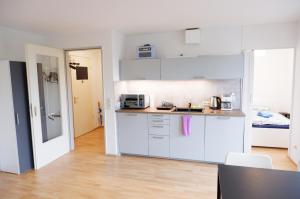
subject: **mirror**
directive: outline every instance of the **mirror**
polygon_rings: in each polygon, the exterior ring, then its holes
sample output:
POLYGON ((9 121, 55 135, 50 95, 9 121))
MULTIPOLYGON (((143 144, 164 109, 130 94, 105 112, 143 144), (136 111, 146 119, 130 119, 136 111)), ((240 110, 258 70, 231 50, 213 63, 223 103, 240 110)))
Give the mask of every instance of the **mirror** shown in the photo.
POLYGON ((37 67, 38 83, 39 91, 40 111, 41 119, 42 133, 43 143, 62 135, 61 112, 61 105, 59 79, 58 61, 58 57, 55 57, 43 55, 37 55, 37 67))

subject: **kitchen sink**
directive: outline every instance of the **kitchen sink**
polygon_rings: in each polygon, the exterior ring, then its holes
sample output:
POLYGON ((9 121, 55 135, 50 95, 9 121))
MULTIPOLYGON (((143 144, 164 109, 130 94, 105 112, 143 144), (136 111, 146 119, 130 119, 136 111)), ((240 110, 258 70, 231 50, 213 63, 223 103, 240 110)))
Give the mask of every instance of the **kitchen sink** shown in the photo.
POLYGON ((203 112, 203 109, 201 108, 189 108, 181 107, 177 107, 171 112, 203 112))

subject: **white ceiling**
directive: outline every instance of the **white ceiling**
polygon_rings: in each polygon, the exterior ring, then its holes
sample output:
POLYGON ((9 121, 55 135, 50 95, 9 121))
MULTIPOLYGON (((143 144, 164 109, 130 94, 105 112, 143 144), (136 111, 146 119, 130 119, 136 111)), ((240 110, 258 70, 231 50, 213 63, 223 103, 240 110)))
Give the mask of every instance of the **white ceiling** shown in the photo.
POLYGON ((300 18, 300 0, 0 0, 0 26, 5 26, 11 28, 43 34, 60 34, 77 33, 75 34, 89 33, 101 30, 115 30, 127 33, 135 33, 156 32, 176 30, 192 27, 219 26, 229 26, 270 23, 276 23, 296 21, 300 18))

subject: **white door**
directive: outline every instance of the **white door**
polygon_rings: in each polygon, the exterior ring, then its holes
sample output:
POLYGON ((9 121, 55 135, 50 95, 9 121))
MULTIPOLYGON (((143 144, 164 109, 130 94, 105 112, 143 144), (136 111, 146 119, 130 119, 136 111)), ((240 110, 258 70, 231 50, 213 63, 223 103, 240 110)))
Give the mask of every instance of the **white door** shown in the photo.
POLYGON ((64 52, 63 50, 30 44, 26 46, 26 55, 28 83, 29 97, 31 109, 31 123, 35 169, 38 169, 46 165, 70 151, 70 144, 68 122, 66 75, 64 57, 64 52))
MULTIPOLYGON (((70 68, 71 72, 72 83, 73 105, 74 128, 75 134, 75 138, 91 131, 96 128, 94 121, 96 116, 94 115, 93 108, 92 82, 90 77, 88 80, 77 80, 76 75, 76 70, 70 68)), ((91 70, 92 65, 87 57, 72 55, 70 55, 70 60, 73 62, 80 63, 80 66, 88 67, 88 73, 91 74, 93 73, 92 68, 91 70)))

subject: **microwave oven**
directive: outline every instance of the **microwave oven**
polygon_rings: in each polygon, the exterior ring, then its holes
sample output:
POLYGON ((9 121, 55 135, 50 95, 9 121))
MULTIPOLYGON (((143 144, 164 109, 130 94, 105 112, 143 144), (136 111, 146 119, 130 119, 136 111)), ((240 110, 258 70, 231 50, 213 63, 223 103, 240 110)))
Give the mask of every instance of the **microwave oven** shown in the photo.
POLYGON ((150 106, 150 97, 148 95, 142 94, 122 94, 120 98, 120 102, 122 110, 123 109, 144 109, 150 106))

